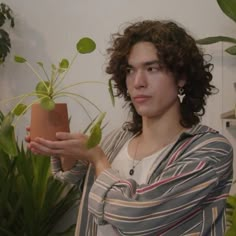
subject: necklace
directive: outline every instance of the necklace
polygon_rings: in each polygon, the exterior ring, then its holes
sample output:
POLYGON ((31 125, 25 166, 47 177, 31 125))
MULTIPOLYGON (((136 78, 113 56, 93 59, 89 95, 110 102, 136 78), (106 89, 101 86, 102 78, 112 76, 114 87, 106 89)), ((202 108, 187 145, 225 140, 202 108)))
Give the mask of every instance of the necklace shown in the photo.
POLYGON ((142 159, 138 161, 137 162, 135 165, 135 160, 138 148, 138 147, 140 140, 140 138, 137 142, 136 146, 133 160, 132 167, 129 171, 130 176, 132 176, 134 173, 134 171, 136 167, 142 160, 142 159))
MULTIPOLYGON (((143 159, 139 160, 135 163, 137 152, 140 141, 140 137, 137 142, 134 155, 133 160, 132 166, 130 170, 129 169, 129 174, 131 177, 134 173, 136 167, 141 163, 143 159)), ((182 128, 174 137, 170 139, 168 143, 172 143, 183 131, 184 129, 182 128)))

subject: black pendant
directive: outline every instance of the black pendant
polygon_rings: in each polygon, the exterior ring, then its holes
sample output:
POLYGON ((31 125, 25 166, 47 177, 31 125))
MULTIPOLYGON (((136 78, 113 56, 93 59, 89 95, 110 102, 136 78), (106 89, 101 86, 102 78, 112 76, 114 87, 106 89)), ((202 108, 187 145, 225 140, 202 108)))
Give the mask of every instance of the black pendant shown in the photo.
POLYGON ((129 174, 132 176, 134 173, 134 169, 132 169, 134 168, 130 169, 129 174))

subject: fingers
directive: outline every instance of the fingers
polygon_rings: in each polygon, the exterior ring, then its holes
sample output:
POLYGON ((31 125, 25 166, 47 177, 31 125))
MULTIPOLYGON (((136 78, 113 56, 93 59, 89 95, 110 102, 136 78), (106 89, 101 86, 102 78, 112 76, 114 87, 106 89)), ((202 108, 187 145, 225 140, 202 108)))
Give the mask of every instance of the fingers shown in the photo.
POLYGON ((36 138, 34 142, 33 140, 29 145, 30 149, 33 153, 46 155, 50 156, 57 155, 61 155, 63 152, 63 150, 55 145, 55 142, 50 141, 42 139, 43 138, 36 138))
POLYGON ((28 136, 25 136, 25 141, 28 143, 30 143, 30 135, 26 135, 28 136))
POLYGON ((56 138, 59 140, 66 140, 77 139, 81 139, 85 137, 87 137, 83 134, 79 133, 73 133, 61 132, 57 132, 56 134, 56 138))

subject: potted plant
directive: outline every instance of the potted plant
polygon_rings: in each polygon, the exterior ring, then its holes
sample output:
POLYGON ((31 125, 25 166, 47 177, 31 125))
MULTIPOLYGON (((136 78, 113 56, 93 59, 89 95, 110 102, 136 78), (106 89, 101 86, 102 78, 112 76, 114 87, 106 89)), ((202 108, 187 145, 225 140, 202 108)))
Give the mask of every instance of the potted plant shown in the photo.
MULTIPOLYGON (((95 81, 82 81, 68 85, 63 85, 65 78, 76 59, 79 54, 84 54, 93 52, 96 48, 96 44, 91 38, 83 37, 76 43, 76 52, 71 61, 65 58, 62 59, 58 65, 52 64, 51 67, 51 71, 50 76, 45 68, 43 62, 38 62, 37 65, 42 70, 44 77, 24 58, 20 56, 15 56, 15 61, 18 63, 23 63, 28 66, 38 80, 34 91, 6 100, 9 101, 16 100, 18 101, 11 113, 17 116, 21 116, 31 108, 31 139, 40 136, 49 139, 55 139, 55 132, 60 131, 69 131, 69 121, 66 104, 57 104, 56 100, 61 97, 69 97, 79 103, 90 119, 89 129, 85 129, 90 131, 90 135, 88 141, 88 148, 96 145, 100 142, 101 136, 101 126, 105 113, 100 110, 93 102, 79 94, 71 92, 70 89, 75 86, 91 83, 97 83, 104 84, 103 82, 95 81), (98 118, 94 120, 90 118, 85 106, 81 103, 81 99, 97 109, 99 113, 98 118), (36 98, 27 105, 23 102, 30 97, 36 98), (65 114, 61 115, 58 111, 59 108, 63 108, 65 114), (51 130, 53 134, 46 134, 42 131, 49 131, 51 130), (41 122, 35 122, 35 118, 41 118, 41 122), (39 110, 40 113, 33 114, 35 110, 39 110), (60 124, 59 120, 67 122, 64 124, 60 124), (40 126, 41 123, 44 126, 40 126)), ((114 104, 114 100, 111 83, 109 80, 108 86, 112 101, 114 104)), ((5 99, 2 103, 6 103, 5 99)))
POLYGON ((10 7, 7 5, 3 3, 0 3, 0 64, 2 64, 5 60, 5 59, 10 52, 11 46, 11 41, 9 35, 9 33, 5 30, 3 28, 8 19, 10 22, 10 27, 14 27, 14 22, 13 13, 10 7))
MULTIPOLYGON (((11 143, 13 151, 16 147, 16 152, 13 156, 11 151, 4 149, 0 145, 0 220, 0 235, 5 236, 16 236, 20 235, 31 236, 40 236, 73 235, 74 225, 68 227, 65 231, 59 234, 53 233, 53 229, 58 223, 66 212, 77 203, 80 191, 76 186, 69 185, 58 180, 53 177, 50 170, 50 158, 39 155, 34 155, 29 150, 25 151, 23 145, 19 146, 15 140, 15 136, 12 136, 11 143)), ((0 111, 0 129, 4 124, 5 120, 11 121, 0 111)), ((12 130, 9 130, 8 137, 12 135, 12 130)), ((0 133, 0 138, 8 132, 0 133)))

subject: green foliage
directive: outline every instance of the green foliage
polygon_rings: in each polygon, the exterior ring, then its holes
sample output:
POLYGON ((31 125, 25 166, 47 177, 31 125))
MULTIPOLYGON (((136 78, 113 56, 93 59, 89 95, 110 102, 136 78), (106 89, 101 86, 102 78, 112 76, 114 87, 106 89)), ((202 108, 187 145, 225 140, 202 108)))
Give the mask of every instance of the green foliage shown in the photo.
POLYGON ((227 224, 227 228, 228 228, 226 233, 225 236, 235 236, 236 234, 236 195, 230 195, 227 199, 226 217, 227 224))
POLYGON ((14 128, 12 124, 12 123, 14 116, 12 113, 9 113, 6 117, 0 110, 0 149, 12 156, 18 155, 17 154, 17 147, 15 139, 15 135, 14 128))
MULTIPOLYGON (((209 37, 197 40, 197 43, 200 44, 204 45, 207 44, 211 44, 219 42, 226 42, 233 43, 234 45, 229 47, 225 50, 228 54, 232 55, 236 55, 236 38, 229 37, 223 36, 211 36, 213 37, 209 37)), ((226 15, 235 22, 236 22, 236 0, 217 0, 217 2, 219 6, 224 13, 226 15)))
POLYGON ((11 46, 11 41, 8 32, 2 28, 3 26, 6 22, 8 19, 10 22, 10 26, 13 27, 14 27, 14 22, 13 13, 9 6, 3 3, 1 3, 0 6, 0 64, 2 64, 5 60, 5 59, 10 52, 11 46))
MULTIPOLYGON (((85 83, 85 82, 79 82, 75 84, 67 86, 61 86, 66 76, 79 53, 84 54, 93 52, 97 48, 95 43, 91 38, 85 37, 80 39, 76 45, 77 51, 70 63, 68 59, 64 58, 60 61, 58 66, 52 64, 51 67, 50 77, 45 68, 43 62, 37 62, 37 64, 43 72, 46 78, 43 78, 37 70, 23 57, 19 56, 15 56, 15 62, 25 64, 29 67, 36 77, 38 81, 35 87, 35 90, 30 93, 24 94, 17 97, 17 100, 21 100, 17 104, 13 111, 17 111, 16 115, 20 115, 25 112, 30 108, 31 104, 28 106, 22 106, 22 102, 29 97, 37 97, 35 102, 39 102, 43 108, 50 111, 54 109, 55 105, 55 99, 66 96, 74 98, 79 97, 80 99, 88 101, 89 100, 83 97, 78 94, 71 94, 68 90, 72 87, 85 83)), ((89 101, 89 103, 95 107, 96 109, 100 111, 96 105, 89 101)), ((98 81, 87 81, 86 83, 98 83, 98 81)))
MULTIPOLYGON (((63 97, 69 97, 76 101, 80 105, 87 115, 92 122, 92 119, 89 114, 86 108, 87 106, 83 105, 82 101, 87 103, 95 108, 99 113, 102 119, 98 118, 98 124, 95 119, 94 124, 95 128, 90 133, 89 142, 88 147, 92 147, 100 142, 101 138, 101 122, 104 118, 104 114, 95 104, 85 97, 77 93, 70 92, 70 89, 75 86, 93 83, 106 85, 108 89, 110 96, 112 100, 112 104, 114 105, 114 97, 111 80, 107 83, 96 81, 83 81, 75 83, 70 85, 62 86, 62 82, 65 80, 66 76, 76 59, 79 54, 87 54, 93 52, 96 48, 96 44, 91 38, 85 37, 79 40, 76 45, 76 51, 74 56, 71 61, 65 58, 61 59, 61 60, 57 66, 52 63, 50 73, 47 72, 44 66, 43 62, 37 62, 37 65, 42 72, 43 76, 27 61, 27 59, 21 56, 15 56, 15 62, 19 63, 24 64, 32 71, 37 80, 37 82, 34 90, 29 93, 23 94, 19 96, 5 100, 2 100, 1 103, 5 104, 10 101, 17 101, 15 106, 11 112, 16 116, 20 116, 26 113, 34 103, 39 103, 45 110, 52 111, 55 107, 56 99, 63 97), (30 97, 34 97, 35 99, 32 103, 28 104, 23 103, 30 97)), ((0 144, 1 146, 1 139, 0 144)))
MULTIPOLYGON (((12 148, 6 149, 2 146, 0 146, 0 226, 0 236, 16 236, 20 235, 29 236, 56 236, 57 234, 52 234, 52 230, 62 217, 77 201, 79 191, 75 186, 71 186, 56 179, 51 175, 50 164, 50 158, 39 155, 35 155, 27 150, 25 151, 22 144, 20 148, 13 137, 9 142, 8 146, 12 145, 12 148), (12 151, 10 151, 16 147, 17 151, 12 155, 12 151)), ((72 235, 73 227, 58 235, 72 235)), ((14 127, 12 132, 12 130, 7 129, 5 133, 0 133, 0 139, 9 132, 14 134, 14 127)), ((1 113, 1 127, 5 121, 4 119, 7 118, 9 123, 9 118, 1 113)))

